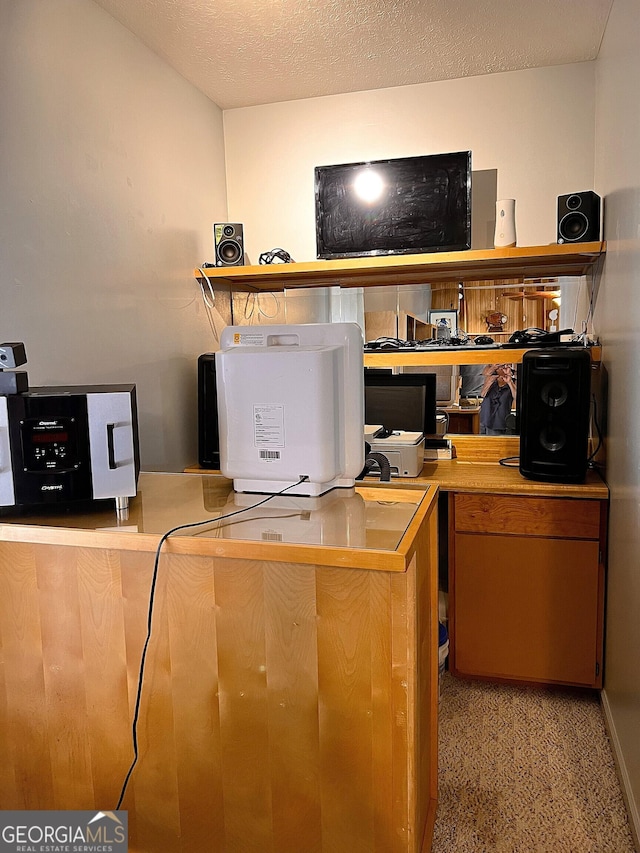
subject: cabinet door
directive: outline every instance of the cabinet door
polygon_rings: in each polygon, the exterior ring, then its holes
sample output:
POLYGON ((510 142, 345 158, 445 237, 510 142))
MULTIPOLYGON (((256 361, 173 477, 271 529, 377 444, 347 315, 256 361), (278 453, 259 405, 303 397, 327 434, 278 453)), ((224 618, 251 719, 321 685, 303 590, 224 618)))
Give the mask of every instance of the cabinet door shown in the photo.
POLYGON ((584 540, 567 540, 535 537, 456 533, 454 537, 452 616, 452 669, 455 673, 531 681, 596 686, 600 683, 600 647, 601 643, 599 542, 584 540))

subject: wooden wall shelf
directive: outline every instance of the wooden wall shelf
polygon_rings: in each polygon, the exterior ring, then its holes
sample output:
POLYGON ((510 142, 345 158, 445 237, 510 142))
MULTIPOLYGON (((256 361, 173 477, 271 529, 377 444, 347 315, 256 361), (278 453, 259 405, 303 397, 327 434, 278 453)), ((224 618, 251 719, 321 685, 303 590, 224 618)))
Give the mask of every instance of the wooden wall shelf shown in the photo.
MULTIPOLYGON (((443 347, 439 350, 404 352, 392 351, 380 352, 365 352, 364 357, 364 366, 369 367, 376 367, 446 365, 459 365, 501 363, 520 363, 526 351, 544 352, 543 348, 520 348, 516 349, 506 348, 483 348, 476 350, 467 349, 461 350, 454 347, 443 347)), ((592 362, 600 362, 602 355, 601 346, 594 346, 589 348, 592 362)))
MULTIPOLYGON (((281 291, 285 289, 332 286, 349 287, 389 286, 407 284, 422 284, 434 281, 465 281, 586 275, 604 253, 606 244, 601 241, 568 245, 551 244, 543 246, 386 256, 280 264, 243 266, 228 268, 206 268, 205 273, 214 286, 218 285, 241 291, 281 291)), ((201 268, 195 268, 195 278, 202 278, 201 268)))

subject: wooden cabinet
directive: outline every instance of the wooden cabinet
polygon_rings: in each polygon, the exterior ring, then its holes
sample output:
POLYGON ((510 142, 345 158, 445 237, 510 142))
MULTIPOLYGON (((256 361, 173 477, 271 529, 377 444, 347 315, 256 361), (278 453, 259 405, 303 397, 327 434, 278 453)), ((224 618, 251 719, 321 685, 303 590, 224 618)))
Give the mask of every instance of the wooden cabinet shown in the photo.
POLYGON ((225 524, 219 516, 247 505, 222 477, 144 473, 126 525, 118 526, 115 510, 26 517, 0 524, 0 793, 3 809, 113 809, 132 758, 131 725, 148 616, 150 587, 159 535, 177 523, 210 518, 210 525, 170 537, 159 560, 153 619, 139 718, 139 760, 122 804, 129 814, 129 849, 138 853, 247 853, 426 853, 430 850, 437 795, 437 490, 339 490, 323 499, 281 498, 225 524))
POLYGON ((456 675, 531 682, 602 687, 604 564, 607 502, 597 500, 458 493, 450 493, 449 587, 450 593, 451 670, 456 675))
POLYGON ((447 432, 455 434, 469 434, 478 435, 480 432, 480 406, 447 406, 442 409, 448 418, 447 432))

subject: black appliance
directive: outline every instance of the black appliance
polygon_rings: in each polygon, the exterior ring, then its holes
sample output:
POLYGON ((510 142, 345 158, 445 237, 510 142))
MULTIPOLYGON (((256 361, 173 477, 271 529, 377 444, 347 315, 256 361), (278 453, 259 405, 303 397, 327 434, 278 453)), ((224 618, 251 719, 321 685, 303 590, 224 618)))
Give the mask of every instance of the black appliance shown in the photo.
POLYGON ((519 471, 527 479, 557 483, 578 483, 584 480, 588 467, 591 388, 591 359, 589 351, 583 348, 567 349, 549 349, 542 351, 529 351, 524 354, 518 384, 520 444, 519 471))
POLYGON ((240 266, 244 264, 244 246, 243 225, 238 223, 215 223, 213 227, 214 238, 215 264, 217 267, 240 266))
POLYGON ((25 507, 114 498, 118 510, 126 509, 129 498, 136 495, 139 466, 138 431, 135 385, 95 385, 76 386, 36 387, 23 394, 0 395, 0 507, 25 507))
POLYGON ((198 361, 198 460, 201 467, 218 470, 220 466, 220 456, 215 358, 215 353, 206 353, 199 356, 198 361))
POLYGON ((594 191, 585 191, 558 197, 557 220, 557 243, 566 243, 600 241, 600 217, 601 199, 594 191))

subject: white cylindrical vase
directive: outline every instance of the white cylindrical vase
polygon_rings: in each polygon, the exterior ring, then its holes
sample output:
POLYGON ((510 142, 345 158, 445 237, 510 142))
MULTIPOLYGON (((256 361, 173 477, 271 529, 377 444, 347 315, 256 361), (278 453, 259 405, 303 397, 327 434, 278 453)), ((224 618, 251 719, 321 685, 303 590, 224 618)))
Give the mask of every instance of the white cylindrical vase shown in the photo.
POLYGON ((515 212, 515 199, 503 199, 496 202, 496 219, 494 241, 494 247, 499 248, 514 247, 516 243, 515 212))

